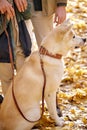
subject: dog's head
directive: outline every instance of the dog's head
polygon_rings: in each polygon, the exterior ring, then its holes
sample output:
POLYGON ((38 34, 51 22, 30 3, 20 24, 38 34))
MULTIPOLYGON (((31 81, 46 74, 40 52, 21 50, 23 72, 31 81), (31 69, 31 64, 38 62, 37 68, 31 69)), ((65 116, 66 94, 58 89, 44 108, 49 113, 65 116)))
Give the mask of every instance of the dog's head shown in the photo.
POLYGON ((44 40, 44 44, 45 42, 46 46, 48 49, 49 50, 53 53, 56 54, 54 53, 59 53, 63 55, 66 55, 67 53, 70 49, 72 47, 83 45, 84 45, 85 41, 86 43, 86 38, 82 38, 75 35, 74 31, 72 30, 72 26, 73 26, 69 21, 68 19, 67 21, 66 21, 59 26, 58 26, 51 31, 51 33, 49 33, 49 34, 44 40))

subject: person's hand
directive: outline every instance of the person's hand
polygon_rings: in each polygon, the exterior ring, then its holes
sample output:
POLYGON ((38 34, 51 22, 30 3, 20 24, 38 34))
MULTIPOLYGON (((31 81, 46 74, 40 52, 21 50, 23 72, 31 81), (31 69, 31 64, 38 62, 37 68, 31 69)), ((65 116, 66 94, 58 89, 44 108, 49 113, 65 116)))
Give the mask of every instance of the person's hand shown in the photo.
POLYGON ((56 25, 61 24, 66 18, 66 11, 65 6, 61 6, 57 7, 54 18, 54 23, 56 23, 56 25))
POLYGON ((1 14, 6 14, 7 18, 8 19, 12 19, 14 17, 15 13, 13 8, 11 4, 6 0, 0 0, 0 10, 1 14))
POLYGON ((27 8, 27 0, 14 0, 15 3, 19 11, 20 12, 24 12, 27 8))

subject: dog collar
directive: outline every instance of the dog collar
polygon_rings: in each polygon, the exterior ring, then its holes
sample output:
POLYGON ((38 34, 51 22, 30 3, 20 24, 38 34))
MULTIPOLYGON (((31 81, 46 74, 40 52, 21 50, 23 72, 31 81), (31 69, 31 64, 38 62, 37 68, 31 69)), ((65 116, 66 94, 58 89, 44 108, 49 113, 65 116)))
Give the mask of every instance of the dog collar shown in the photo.
POLYGON ((51 53, 49 53, 47 49, 45 47, 41 46, 39 50, 39 52, 40 54, 49 56, 53 58, 60 59, 62 58, 62 55, 60 54, 55 54, 55 55, 51 53))

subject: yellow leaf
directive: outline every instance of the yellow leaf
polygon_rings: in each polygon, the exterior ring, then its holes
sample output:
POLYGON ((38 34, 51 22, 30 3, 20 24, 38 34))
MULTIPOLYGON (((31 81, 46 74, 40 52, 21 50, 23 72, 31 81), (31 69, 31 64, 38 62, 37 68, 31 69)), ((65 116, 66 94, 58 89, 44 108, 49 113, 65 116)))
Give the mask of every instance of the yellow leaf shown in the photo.
POLYGON ((86 107, 81 106, 80 105, 80 110, 83 110, 84 112, 85 108, 86 107))
POLYGON ((83 117, 82 120, 84 124, 87 124, 87 118, 85 117, 83 117))
POLYGON ((75 114, 75 110, 73 109, 72 109, 69 111, 73 114, 75 114))
POLYGON ((68 117, 64 117, 64 120, 67 121, 68 121, 68 117))
POLYGON ((70 122, 69 125, 69 127, 73 127, 74 126, 74 122, 70 122))

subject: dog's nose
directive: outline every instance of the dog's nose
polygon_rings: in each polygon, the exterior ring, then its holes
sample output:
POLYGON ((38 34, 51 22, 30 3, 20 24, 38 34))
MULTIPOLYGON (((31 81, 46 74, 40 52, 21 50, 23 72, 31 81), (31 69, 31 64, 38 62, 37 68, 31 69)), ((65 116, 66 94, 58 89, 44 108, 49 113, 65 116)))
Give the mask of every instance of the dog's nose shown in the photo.
POLYGON ((86 38, 83 38, 83 41, 86 42, 86 38))

